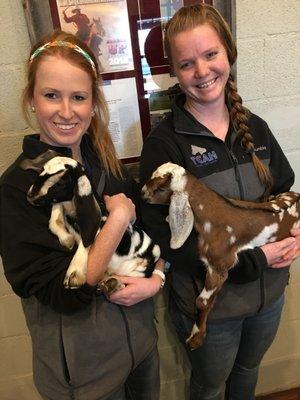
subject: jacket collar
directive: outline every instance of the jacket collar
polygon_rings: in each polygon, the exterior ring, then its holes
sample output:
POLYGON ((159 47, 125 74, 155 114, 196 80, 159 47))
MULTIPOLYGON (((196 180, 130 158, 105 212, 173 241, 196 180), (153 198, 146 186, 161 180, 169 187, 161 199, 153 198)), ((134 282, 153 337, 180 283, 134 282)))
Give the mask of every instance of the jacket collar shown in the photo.
MULTIPOLYGON (((72 157, 72 152, 70 148, 66 147, 54 146, 44 142, 40 141, 40 134, 31 134, 33 135, 28 135, 24 137, 23 146, 23 152, 26 157, 30 158, 34 158, 50 149, 55 151, 63 156, 72 157)), ((83 158, 87 153, 90 157, 92 154, 93 159, 97 159, 99 161, 97 156, 93 148, 92 142, 88 134, 84 134, 81 141, 80 145, 83 158)))
MULTIPOLYGON (((178 133, 188 135, 194 135, 210 137, 216 138, 212 132, 209 129, 199 122, 196 119, 192 114, 185 109, 184 105, 186 100, 186 96, 184 93, 180 93, 175 99, 172 107, 173 113, 173 121, 175 132, 178 133)), ((230 121, 228 132, 227 140, 228 144, 230 143, 231 148, 237 137, 235 130, 234 130, 232 122, 230 121)))
POLYGON ((34 158, 50 149, 56 151, 56 152, 65 156, 72 157, 72 153, 70 148, 64 147, 53 146, 41 141, 40 140, 40 135, 38 134, 34 134, 32 135, 28 135, 24 137, 23 146, 23 150, 24 156, 30 158, 34 158))
POLYGON ((172 107, 173 113, 173 120, 175 131, 176 132, 181 134, 194 135, 214 136, 210 131, 210 130, 203 125, 194 118, 194 116, 185 109, 184 105, 186 101, 186 95, 183 93, 178 94, 176 97, 172 107))

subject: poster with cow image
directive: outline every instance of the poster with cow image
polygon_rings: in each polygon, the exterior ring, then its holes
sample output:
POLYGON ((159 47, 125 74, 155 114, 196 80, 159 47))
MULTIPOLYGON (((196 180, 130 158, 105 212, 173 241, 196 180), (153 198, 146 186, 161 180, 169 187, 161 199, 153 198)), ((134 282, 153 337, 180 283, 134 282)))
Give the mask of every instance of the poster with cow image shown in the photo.
POLYGON ((101 73, 107 73, 133 70, 133 61, 127 5, 127 0, 99 0, 95 1, 89 0, 57 0, 57 7, 61 29, 74 34, 86 43, 91 48, 98 60, 101 73))

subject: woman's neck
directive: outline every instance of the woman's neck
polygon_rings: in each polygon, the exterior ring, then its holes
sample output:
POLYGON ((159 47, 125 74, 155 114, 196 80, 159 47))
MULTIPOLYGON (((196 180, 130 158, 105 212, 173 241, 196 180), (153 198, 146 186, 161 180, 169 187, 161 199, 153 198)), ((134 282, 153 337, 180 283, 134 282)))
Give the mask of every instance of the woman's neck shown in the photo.
POLYGON ((187 98, 185 105, 186 110, 192 114, 196 120, 206 127, 217 137, 224 141, 228 131, 230 119, 228 110, 225 102, 215 103, 208 105, 203 106, 193 101, 189 101, 187 98))
POLYGON ((72 149, 72 158, 74 159, 81 164, 83 164, 83 161, 81 152, 80 148, 76 149, 72 149))

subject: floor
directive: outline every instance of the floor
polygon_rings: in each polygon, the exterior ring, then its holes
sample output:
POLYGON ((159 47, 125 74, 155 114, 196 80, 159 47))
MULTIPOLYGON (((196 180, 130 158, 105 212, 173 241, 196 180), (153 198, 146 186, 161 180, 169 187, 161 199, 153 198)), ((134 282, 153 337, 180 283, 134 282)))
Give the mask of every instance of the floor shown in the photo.
POLYGON ((300 400, 300 388, 295 388, 297 389, 293 389, 285 391, 279 393, 262 396, 257 397, 256 400, 300 400))

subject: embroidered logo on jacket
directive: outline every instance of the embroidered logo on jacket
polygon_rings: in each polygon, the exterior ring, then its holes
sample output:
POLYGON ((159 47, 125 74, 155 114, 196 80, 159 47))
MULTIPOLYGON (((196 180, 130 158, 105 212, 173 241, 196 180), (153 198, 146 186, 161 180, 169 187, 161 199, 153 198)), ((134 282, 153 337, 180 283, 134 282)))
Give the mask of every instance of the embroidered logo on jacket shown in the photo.
POLYGON ((191 145, 192 157, 190 157, 193 163, 197 166, 202 166, 214 163, 218 160, 218 157, 215 151, 207 151, 207 149, 193 145, 191 145))

